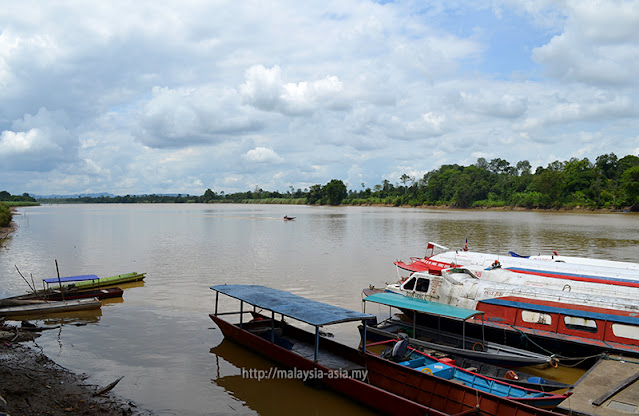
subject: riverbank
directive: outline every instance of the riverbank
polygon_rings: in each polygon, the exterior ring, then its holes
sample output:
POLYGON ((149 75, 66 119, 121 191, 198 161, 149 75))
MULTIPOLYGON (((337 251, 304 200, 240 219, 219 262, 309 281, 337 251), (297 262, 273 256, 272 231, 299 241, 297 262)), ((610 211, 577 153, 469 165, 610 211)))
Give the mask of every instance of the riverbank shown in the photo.
POLYGON ((59 416, 72 414, 77 415, 119 416, 126 415, 149 415, 152 414, 138 409, 136 405, 106 391, 102 394, 95 394, 100 392, 100 387, 86 383, 87 375, 78 375, 60 366, 39 351, 35 340, 37 333, 25 330, 0 322, 0 395, 0 415, 7 414, 14 416, 23 415, 42 415, 59 416))
MULTIPOLYGON (((106 391, 102 394, 95 394, 101 389, 86 382, 87 376, 76 374, 58 365, 39 350, 36 341, 39 335, 37 330, 22 328, 12 323, 4 322, 4 318, 0 317, 0 415, 46 415, 50 416, 77 415, 119 416, 126 415, 136 416, 151 415, 148 411, 138 409, 136 405, 106 391)), ((0 228, 0 242, 16 230, 16 223, 12 222, 10 226, 0 228)))
POLYGON ((0 227, 0 240, 2 240, 6 238, 15 231, 17 227, 16 223, 13 220, 10 225, 11 226, 5 227, 0 227))

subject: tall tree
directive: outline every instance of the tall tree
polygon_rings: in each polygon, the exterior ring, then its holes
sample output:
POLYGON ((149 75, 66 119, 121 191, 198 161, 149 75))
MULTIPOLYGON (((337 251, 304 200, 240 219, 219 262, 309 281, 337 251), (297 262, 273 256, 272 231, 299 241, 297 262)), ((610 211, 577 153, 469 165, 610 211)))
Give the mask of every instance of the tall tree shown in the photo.
POLYGON ((324 187, 324 194, 327 198, 330 205, 340 205, 347 195, 347 189, 345 184, 340 180, 334 179, 327 183, 324 187))
POLYGON ((323 194, 323 190, 321 185, 317 184, 310 187, 309 190, 307 197, 307 203, 311 205, 313 205, 321 201, 323 194))

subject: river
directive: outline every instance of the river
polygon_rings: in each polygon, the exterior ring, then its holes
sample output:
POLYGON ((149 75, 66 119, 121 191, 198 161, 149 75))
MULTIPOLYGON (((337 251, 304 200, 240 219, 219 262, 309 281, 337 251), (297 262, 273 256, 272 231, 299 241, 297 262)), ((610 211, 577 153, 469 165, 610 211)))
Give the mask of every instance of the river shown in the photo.
MULTIPOLYGON (((590 256, 624 261, 638 261, 639 217, 633 214, 384 208, 378 207, 323 207, 266 205, 185 204, 78 205, 51 205, 23 208, 13 217, 19 228, 0 248, 0 297, 24 293, 28 287, 16 270, 37 282, 56 275, 56 259, 62 276, 85 274, 108 276, 135 271, 148 274, 143 283, 127 285, 123 298, 104 302, 101 311, 36 321, 39 325, 62 326, 45 332, 35 342, 45 353, 61 365, 89 376, 87 382, 103 386, 124 375, 114 392, 159 415, 210 415, 217 414, 264 415, 333 414, 370 415, 370 411, 335 394, 307 387, 298 380, 257 380, 242 374, 243 369, 271 367, 268 361, 224 339, 207 314, 213 313, 215 297, 209 286, 226 283, 261 284, 350 309, 361 310, 361 290, 370 285, 380 286, 398 279, 393 260, 424 255, 428 240, 454 248, 461 248, 467 239, 470 250, 505 254, 509 250, 524 254, 550 253, 553 249, 564 255, 590 256), (296 216, 296 221, 283 221, 283 215, 296 216)), ((359 337, 352 323, 326 328, 340 341, 356 347, 359 337)), ((367 307, 367 312, 383 314, 388 312, 367 307)))

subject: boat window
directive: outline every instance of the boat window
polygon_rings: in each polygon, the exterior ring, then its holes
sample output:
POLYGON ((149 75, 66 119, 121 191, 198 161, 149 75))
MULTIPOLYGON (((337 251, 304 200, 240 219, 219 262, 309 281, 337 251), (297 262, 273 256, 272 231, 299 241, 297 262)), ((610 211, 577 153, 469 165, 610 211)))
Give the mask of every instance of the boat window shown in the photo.
POLYGON ((578 317, 568 316, 564 316, 564 323, 566 328, 574 330, 587 331, 587 332, 596 333, 597 331, 597 324, 595 320, 582 318, 578 317))
POLYGON ((522 319, 524 322, 537 324, 550 325, 552 324, 552 320, 551 315, 543 313, 532 311, 522 310, 522 319))
POLYGON ((613 334, 617 337, 627 338, 628 339, 639 340, 639 326, 613 323, 612 328, 613 334))
POLYGON ((417 281, 417 285, 415 290, 418 291, 423 292, 427 292, 429 288, 430 279, 418 279, 417 281))
POLYGON ((403 288, 406 290, 413 290, 415 285, 416 278, 412 277, 411 277, 404 283, 403 288))

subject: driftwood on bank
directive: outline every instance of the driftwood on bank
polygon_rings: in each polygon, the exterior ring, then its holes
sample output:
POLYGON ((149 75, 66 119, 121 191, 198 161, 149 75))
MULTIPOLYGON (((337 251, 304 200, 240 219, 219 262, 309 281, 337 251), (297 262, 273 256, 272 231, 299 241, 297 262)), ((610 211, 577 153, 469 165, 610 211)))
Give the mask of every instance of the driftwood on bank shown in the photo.
POLYGON ((92 395, 95 396, 99 396, 104 394, 110 391, 111 390, 122 380, 123 376, 122 376, 103 388, 97 391, 92 395))

